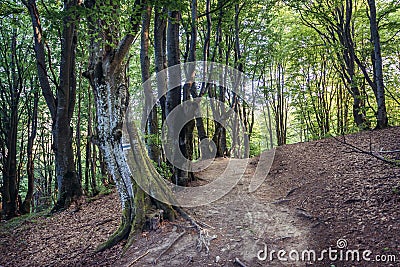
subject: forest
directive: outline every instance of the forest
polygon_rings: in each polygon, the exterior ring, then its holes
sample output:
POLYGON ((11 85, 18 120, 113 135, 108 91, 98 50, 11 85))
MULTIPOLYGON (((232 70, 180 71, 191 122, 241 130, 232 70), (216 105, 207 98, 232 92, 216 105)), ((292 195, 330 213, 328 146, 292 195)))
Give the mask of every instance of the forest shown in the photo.
MULTIPOLYGON (((398 204, 400 200, 399 159, 400 89, 400 0, 248 0, 161 1, 143 0, 3 0, 0 4, 0 190, 0 227, 5 229, 4 237, 0 232, 0 253, 7 244, 8 224, 29 218, 59 216, 72 210, 79 214, 93 200, 114 196, 111 202, 116 208, 117 226, 89 249, 106 256, 121 245, 126 252, 145 233, 158 230, 165 223, 188 221, 201 248, 212 249, 212 266, 255 266, 244 256, 225 263, 215 256, 211 246, 217 235, 209 237, 211 225, 192 216, 210 208, 211 202, 229 199, 227 211, 218 211, 228 217, 236 200, 230 194, 246 179, 249 167, 255 164, 250 184, 257 183, 254 194, 273 194, 280 204, 291 206, 292 194, 302 196, 330 188, 328 180, 346 175, 344 162, 354 167, 351 172, 355 180, 338 180, 336 190, 342 190, 348 198, 344 203, 357 205, 364 202, 361 190, 378 189, 373 195, 398 204), (299 181, 281 180, 289 178, 279 172, 298 174, 299 181), (301 191, 306 185, 315 184, 309 192, 301 191), (305 177, 300 166, 310 168, 305 177)), ((320 219, 326 208, 317 216, 301 202, 293 205, 295 217, 306 217, 318 225, 331 223, 320 219)), ((37 265, 98 265, 94 262, 66 262, 37 263, 37 265)), ((179 239, 184 239, 185 230, 152 263, 165 257, 179 239)), ((396 234, 385 248, 395 251, 400 247, 396 234)), ((144 253, 128 259, 130 266, 148 256, 144 253)), ((19 266, 18 262, 0 260, 0 265, 19 266)), ((93 218, 109 220, 94 208, 93 218)), ((258 208, 276 213, 268 204, 258 208)), ((161 266, 186 266, 172 262, 161 266)), ((367 232, 376 235, 379 229, 375 228, 367 232)), ((393 221, 390 225, 395 229, 400 223, 393 221)), ((397 212, 386 217, 399 218, 397 212)), ((124 264, 106 261, 105 265, 124 264)), ((191 266, 204 266, 197 262, 191 266)))

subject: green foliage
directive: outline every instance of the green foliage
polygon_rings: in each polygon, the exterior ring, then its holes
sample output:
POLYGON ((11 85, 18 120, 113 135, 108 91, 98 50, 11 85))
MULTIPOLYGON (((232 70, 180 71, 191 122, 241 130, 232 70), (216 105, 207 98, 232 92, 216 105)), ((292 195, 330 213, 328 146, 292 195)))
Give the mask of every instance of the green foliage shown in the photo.
POLYGON ((393 193, 397 195, 400 195, 400 187, 394 187, 392 190, 393 193))
POLYGON ((165 162, 161 162, 160 165, 156 162, 152 161, 153 164, 159 174, 166 179, 169 179, 172 175, 171 169, 169 165, 165 162))
POLYGON ((7 0, 3 0, 0 4, 0 16, 1 18, 5 18, 10 16, 13 15, 17 15, 23 13, 25 10, 23 6, 18 4, 14 3, 14 1, 7 0))
POLYGON ((262 151, 266 149, 265 138, 261 131, 260 125, 258 123, 254 125, 253 131, 251 136, 250 149, 249 156, 252 157, 256 156, 261 154, 262 151))

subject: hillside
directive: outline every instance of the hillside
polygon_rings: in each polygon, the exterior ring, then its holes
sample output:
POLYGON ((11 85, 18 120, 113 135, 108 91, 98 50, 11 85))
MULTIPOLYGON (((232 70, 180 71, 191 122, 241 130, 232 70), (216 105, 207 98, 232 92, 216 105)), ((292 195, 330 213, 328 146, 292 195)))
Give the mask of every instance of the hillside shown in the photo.
MULTIPOLYGON (((119 202, 115 193, 88 200, 82 206, 80 210, 71 209, 48 218, 43 215, 17 218, 0 224, 0 266, 241 266, 310 266, 330 266, 399 266, 400 258, 400 169, 367 155, 358 153, 332 138, 322 140, 277 147, 274 162, 267 178, 257 191, 250 193, 247 186, 257 166, 257 158, 251 159, 244 176, 232 191, 214 203, 186 210, 208 231, 203 233, 203 241, 209 241, 209 254, 203 244, 201 252, 197 245, 198 235, 187 221, 180 219, 174 222, 164 222, 158 230, 138 234, 137 242, 123 254, 123 244, 101 253, 94 254, 95 247, 102 242, 118 227, 119 215, 119 202), (311 249, 318 252, 330 248, 337 249, 339 239, 347 244, 347 249, 364 251, 371 250, 370 257, 395 255, 397 262, 387 263, 332 261, 327 258, 313 263, 273 261, 257 259, 257 254, 266 244, 269 250, 285 249, 286 251, 311 249)), ((399 150, 400 127, 385 130, 360 133, 346 136, 345 141, 366 150, 399 150)), ((229 159, 217 159, 208 169, 197 174, 201 179, 200 184, 214 179, 219 171, 225 167, 229 159)), ((400 156, 393 153, 392 157, 400 156)))

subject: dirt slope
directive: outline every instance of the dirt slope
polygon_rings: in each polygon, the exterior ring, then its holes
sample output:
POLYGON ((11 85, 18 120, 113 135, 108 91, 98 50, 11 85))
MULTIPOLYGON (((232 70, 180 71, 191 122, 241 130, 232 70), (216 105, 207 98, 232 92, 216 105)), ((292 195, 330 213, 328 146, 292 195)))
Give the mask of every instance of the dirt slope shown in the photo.
MULTIPOLYGON (((236 258, 246 266, 332 266, 400 266, 400 192, 400 169, 386 164, 366 155, 355 153, 333 139, 283 146, 278 148, 270 174, 260 188, 252 194, 247 189, 257 167, 257 159, 251 159, 244 176, 229 194, 209 205, 186 210, 208 230, 203 233, 204 240, 209 242, 209 254, 203 244, 201 252, 198 245, 198 233, 183 219, 170 223, 165 223, 156 231, 138 235, 138 241, 122 255, 122 244, 102 253, 94 254, 94 248, 115 230, 118 225, 118 214, 119 206, 116 194, 101 197, 93 202, 85 203, 79 212, 68 211, 51 217, 29 218, 13 224, 0 223, 0 265, 7 266, 237 266, 236 258), (397 262, 366 262, 330 261, 326 255, 323 261, 278 261, 275 253, 273 261, 257 259, 257 253, 267 245, 268 251, 283 249, 301 251, 309 249, 319 252, 330 247, 337 250, 337 239, 346 240, 348 249, 372 250, 370 257, 395 255, 397 262)), ((345 137, 346 141, 366 149, 381 150, 399 149, 400 127, 379 131, 365 132, 345 137)), ((197 174, 201 179, 197 186, 211 181, 226 167, 228 159, 217 159, 208 169, 197 174)))

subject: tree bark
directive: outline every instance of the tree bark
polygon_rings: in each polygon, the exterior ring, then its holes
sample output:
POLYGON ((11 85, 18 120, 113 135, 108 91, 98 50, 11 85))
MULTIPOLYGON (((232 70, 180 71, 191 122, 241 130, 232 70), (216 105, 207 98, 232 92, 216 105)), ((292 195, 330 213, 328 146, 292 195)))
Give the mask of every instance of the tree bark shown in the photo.
MULTIPOLYGON (((197 31, 197 0, 191 0, 191 28, 190 41, 188 55, 188 59, 189 65, 187 65, 186 74, 186 79, 185 83, 183 87, 183 101, 191 101, 191 93, 195 87, 194 76, 195 78, 195 69, 196 53, 197 31)), ((185 149, 186 153, 185 156, 187 160, 192 161, 193 159, 194 146, 193 143, 193 133, 195 125, 195 119, 193 118, 187 122, 182 130, 184 135, 185 143, 185 149)), ((188 172, 188 180, 194 180, 195 178, 192 172, 188 172)))
POLYGON ((155 8, 154 23, 154 45, 155 65, 155 69, 157 77, 157 84, 158 96, 161 108, 162 116, 162 122, 164 122, 166 118, 166 99, 165 95, 167 90, 167 82, 165 72, 161 72, 167 67, 166 52, 166 30, 167 20, 162 16, 166 12, 165 8, 161 8, 156 6, 155 8))
MULTIPOLYGON (((167 49, 168 67, 172 67, 176 65, 180 64, 179 34, 180 12, 173 10, 168 12, 169 16, 167 30, 167 49)), ((180 163, 174 162, 178 157, 178 148, 187 159, 185 130, 182 130, 178 133, 179 139, 171 138, 167 141, 171 144, 167 148, 171 151, 167 152, 171 155, 173 167, 173 175, 172 180, 175 184, 185 186, 188 182, 188 172, 180 169, 179 167, 180 163)), ((166 97, 166 117, 179 105, 181 104, 181 96, 182 90, 181 85, 174 87, 176 84, 180 84, 181 77, 180 72, 176 72, 170 75, 168 82, 170 90, 168 90, 166 97)), ((180 128, 179 122, 171 120, 172 125, 168 126, 168 136, 175 136, 175 132, 180 128)))
POLYGON ((37 122, 38 106, 39 98, 38 91, 35 90, 34 95, 34 101, 31 120, 31 125, 30 134, 28 139, 27 152, 27 158, 28 156, 27 164, 28 188, 28 190, 25 198, 21 208, 21 213, 25 214, 31 212, 31 209, 34 190, 34 171, 33 148, 33 144, 36 137, 37 131, 37 122))
POLYGON ((382 129, 388 127, 388 121, 386 109, 385 98, 385 92, 383 76, 382 56, 381 53, 380 38, 377 21, 376 6, 375 0, 368 0, 368 3, 370 11, 370 16, 369 18, 370 22, 371 40, 373 44, 374 48, 374 78, 376 86, 376 95, 377 108, 377 129, 382 129))
MULTIPOLYGON (((67 208, 73 200, 74 201, 82 195, 81 184, 75 168, 74 152, 72 147, 73 141, 73 130, 71 126, 71 120, 73 115, 76 97, 76 74, 75 66, 77 39, 77 32, 76 25, 78 21, 72 16, 77 16, 77 14, 72 15, 66 15, 63 19, 63 28, 61 44, 60 82, 59 88, 57 91, 57 101, 56 116, 53 128, 53 136, 54 140, 53 149, 55 153, 56 171, 58 190, 58 199, 53 211, 61 210, 67 208)), ((64 11, 68 13, 80 5, 80 0, 64 0, 64 11)))
POLYGON ((3 160, 3 190, 2 195, 3 211, 7 220, 19 215, 18 199, 17 172, 17 146, 18 114, 18 110, 20 94, 20 88, 18 88, 17 71, 17 59, 16 55, 17 43, 17 31, 14 27, 11 34, 11 42, 10 46, 11 50, 9 70, 5 70, 10 73, 11 78, 9 86, 9 99, 8 97, 10 111, 6 112, 6 117, 0 118, 5 121, 5 127, 4 132, 6 137, 5 144, 7 151, 3 160))
POLYGON ((57 202, 52 211, 56 211, 64 209, 68 207, 70 203, 80 197, 82 193, 81 185, 75 170, 74 154, 72 146, 73 138, 73 131, 70 125, 72 117, 74 111, 76 92, 75 59, 77 40, 76 26, 77 22, 77 14, 72 15, 68 13, 80 5, 80 0, 64 0, 64 10, 68 14, 63 19, 63 28, 61 44, 60 84, 57 90, 57 98, 54 97, 48 78, 47 68, 45 60, 45 53, 40 20, 40 16, 37 8, 35 0, 23 1, 29 11, 32 22, 35 45, 35 51, 38 75, 43 94, 51 114, 52 120, 53 150, 55 154, 55 161, 58 193, 57 202))
POLYGON ((140 56, 141 68, 142 79, 142 83, 144 87, 145 102, 144 119, 146 126, 146 144, 148 152, 150 159, 160 165, 160 151, 157 144, 158 134, 158 128, 157 107, 155 104, 151 85, 148 81, 150 77, 150 70, 149 47, 149 37, 150 29, 151 13, 152 7, 149 5, 144 8, 144 12, 142 14, 141 46, 140 56))
MULTIPOLYGON (((94 19, 89 19, 89 28, 94 34, 91 40, 91 46, 89 68, 84 74, 89 80, 94 92, 97 116, 97 143, 103 155, 107 168, 115 183, 118 191, 122 209, 122 216, 120 226, 116 232, 107 241, 96 249, 101 251, 112 246, 124 238, 129 237, 128 246, 132 241, 135 233, 142 228, 145 222, 145 215, 153 200, 139 187, 133 179, 133 175, 142 177, 146 179, 155 179, 156 172, 147 155, 143 153, 140 138, 135 127, 134 136, 130 136, 132 140, 130 154, 134 156, 132 172, 128 165, 122 146, 122 129, 125 115, 129 102, 128 91, 123 64, 123 60, 129 50, 134 39, 134 34, 138 32, 140 18, 143 7, 138 0, 133 7, 132 24, 129 32, 119 43, 115 35, 109 34, 110 21, 101 21, 94 19)), ((86 6, 94 11, 98 8, 107 9, 112 7, 103 3, 96 3, 92 1, 87 1, 86 6)), ((163 208, 167 218, 175 216, 170 207, 154 200, 157 206, 163 208)), ((118 25, 113 25, 115 31, 118 25)))

